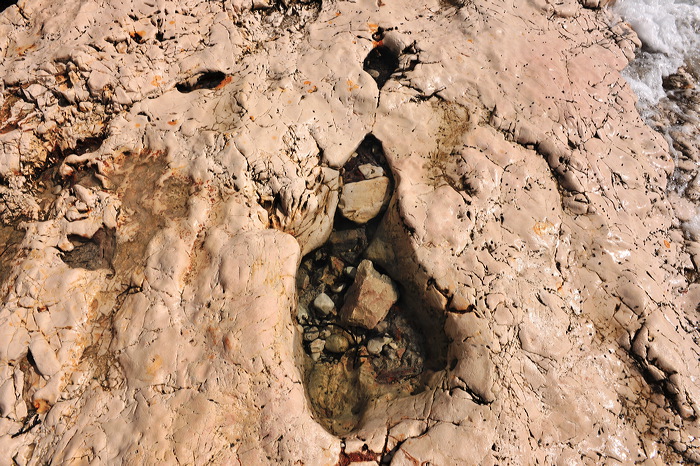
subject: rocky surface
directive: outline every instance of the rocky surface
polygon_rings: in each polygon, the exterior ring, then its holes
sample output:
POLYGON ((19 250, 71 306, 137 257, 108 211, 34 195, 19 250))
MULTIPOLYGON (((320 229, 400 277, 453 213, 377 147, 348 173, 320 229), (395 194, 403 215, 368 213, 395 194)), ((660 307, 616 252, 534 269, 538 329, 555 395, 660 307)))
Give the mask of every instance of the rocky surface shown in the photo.
POLYGON ((22 0, 0 12, 0 293, 0 464, 488 464, 669 463, 700 460, 698 332, 697 238, 683 236, 683 203, 666 192, 674 167, 666 140, 640 120, 630 88, 619 75, 640 43, 633 32, 594 1, 500 0, 448 1, 169 1, 147 2, 22 0), (344 327, 333 309, 319 314, 311 302, 324 292, 339 310, 358 265, 366 258, 400 289, 400 300, 374 328, 344 327), (362 225, 337 213, 344 188, 386 175, 391 198, 385 211, 362 225))

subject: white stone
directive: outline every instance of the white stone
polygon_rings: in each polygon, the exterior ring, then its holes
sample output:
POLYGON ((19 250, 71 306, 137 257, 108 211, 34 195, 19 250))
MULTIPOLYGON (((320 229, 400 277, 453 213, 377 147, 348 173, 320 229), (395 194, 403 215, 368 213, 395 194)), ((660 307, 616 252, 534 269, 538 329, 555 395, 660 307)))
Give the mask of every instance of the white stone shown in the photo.
POLYGON ((39 333, 35 333, 32 337, 29 345, 29 349, 40 373, 46 376, 51 376, 58 372, 61 368, 61 365, 54 351, 44 337, 39 333))
POLYGON ((367 180, 384 176, 384 171, 382 167, 370 164, 363 164, 358 166, 358 169, 363 176, 367 180))
POLYGON ((369 340, 367 344, 367 350, 370 354, 375 355, 380 354, 384 347, 384 345, 390 342, 392 338, 384 337, 377 337, 369 340))
POLYGON ((332 299, 325 293, 321 293, 313 300, 314 307, 324 315, 328 315, 334 311, 335 305, 332 299))

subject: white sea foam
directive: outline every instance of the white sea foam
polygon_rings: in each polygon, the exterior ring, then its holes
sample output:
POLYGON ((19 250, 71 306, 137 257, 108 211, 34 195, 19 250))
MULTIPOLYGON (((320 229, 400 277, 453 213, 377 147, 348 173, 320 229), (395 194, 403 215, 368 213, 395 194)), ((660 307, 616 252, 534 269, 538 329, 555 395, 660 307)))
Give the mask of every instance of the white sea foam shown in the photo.
MULTIPOLYGON (((643 45, 636 57, 622 73, 639 99, 637 106, 643 117, 651 122, 659 110, 658 103, 668 96, 662 85, 664 77, 674 73, 683 65, 696 79, 700 78, 700 0, 618 0, 612 9, 629 23, 638 35, 643 45)), ((670 180, 669 187, 684 196, 688 189, 700 190, 700 174, 695 174, 691 179, 678 173, 670 180)), ((694 241, 700 241, 700 203, 691 199, 697 213, 682 224, 683 229, 688 238, 694 241)), ((682 124, 677 126, 659 128, 669 142, 669 147, 675 159, 679 156, 673 146, 672 132, 686 132, 690 129, 682 124)), ((684 113, 684 109, 671 99, 665 102, 665 106, 678 113, 684 113)), ((682 120, 692 122, 692 114, 684 114, 682 120)))
POLYGON ((684 64, 693 74, 700 75, 700 0, 618 0, 612 9, 629 23, 638 35, 643 45, 642 51, 637 55, 637 59, 626 68, 623 74, 640 100, 640 110, 645 114, 666 95, 662 85, 662 78, 673 73, 684 64))

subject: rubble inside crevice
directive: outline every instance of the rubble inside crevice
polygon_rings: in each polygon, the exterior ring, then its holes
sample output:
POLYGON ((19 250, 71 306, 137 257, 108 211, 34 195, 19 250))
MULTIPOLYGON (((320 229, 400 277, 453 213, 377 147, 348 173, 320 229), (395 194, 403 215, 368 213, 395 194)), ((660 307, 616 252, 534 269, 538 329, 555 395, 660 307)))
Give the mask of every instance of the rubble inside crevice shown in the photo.
POLYGON ((408 2, 251 1, 134 3, 27 0, 0 13, 0 140, 5 158, 0 162, 0 239, 8 244, 0 256, 0 447, 14 463, 351 464, 498 464, 621 463, 696 460, 700 450, 697 315, 700 288, 677 271, 695 267, 683 248, 680 209, 665 197, 665 183, 673 169, 665 143, 634 113, 634 97, 619 73, 639 45, 633 32, 592 1, 510 3, 499 0, 408 2))
MULTIPOLYGON (((357 427, 370 400, 399 398, 417 394, 427 389, 430 375, 444 366, 444 357, 434 354, 445 349, 444 334, 426 336, 424 319, 429 318, 424 308, 428 305, 418 296, 405 292, 406 286, 393 280, 366 258, 366 249, 371 242, 389 201, 390 188, 380 208, 358 220, 353 210, 350 214, 343 208, 343 195, 328 242, 302 259, 296 278, 298 300, 296 318, 305 355, 302 364, 306 373, 306 389, 318 422, 335 435, 346 435, 357 427)), ((363 183, 381 177, 387 179, 390 187, 393 183, 380 142, 372 135, 368 135, 341 171, 344 184, 340 189, 345 194, 348 186, 359 186, 358 193, 363 194, 363 183)), ((371 199, 361 194, 359 204, 363 207, 372 203, 371 199)))

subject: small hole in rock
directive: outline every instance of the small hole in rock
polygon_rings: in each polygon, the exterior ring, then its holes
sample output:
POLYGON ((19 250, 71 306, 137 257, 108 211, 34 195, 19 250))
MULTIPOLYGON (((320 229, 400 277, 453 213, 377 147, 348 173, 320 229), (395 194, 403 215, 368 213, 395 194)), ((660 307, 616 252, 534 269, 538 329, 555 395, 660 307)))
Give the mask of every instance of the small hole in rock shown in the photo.
POLYGON ((207 71, 193 76, 186 80, 176 85, 177 90, 182 93, 187 93, 201 89, 213 89, 220 85, 226 77, 225 73, 218 71, 207 71))
POLYGON ((399 57, 388 46, 380 45, 371 50, 363 62, 363 68, 376 82, 380 90, 399 66, 399 57))

